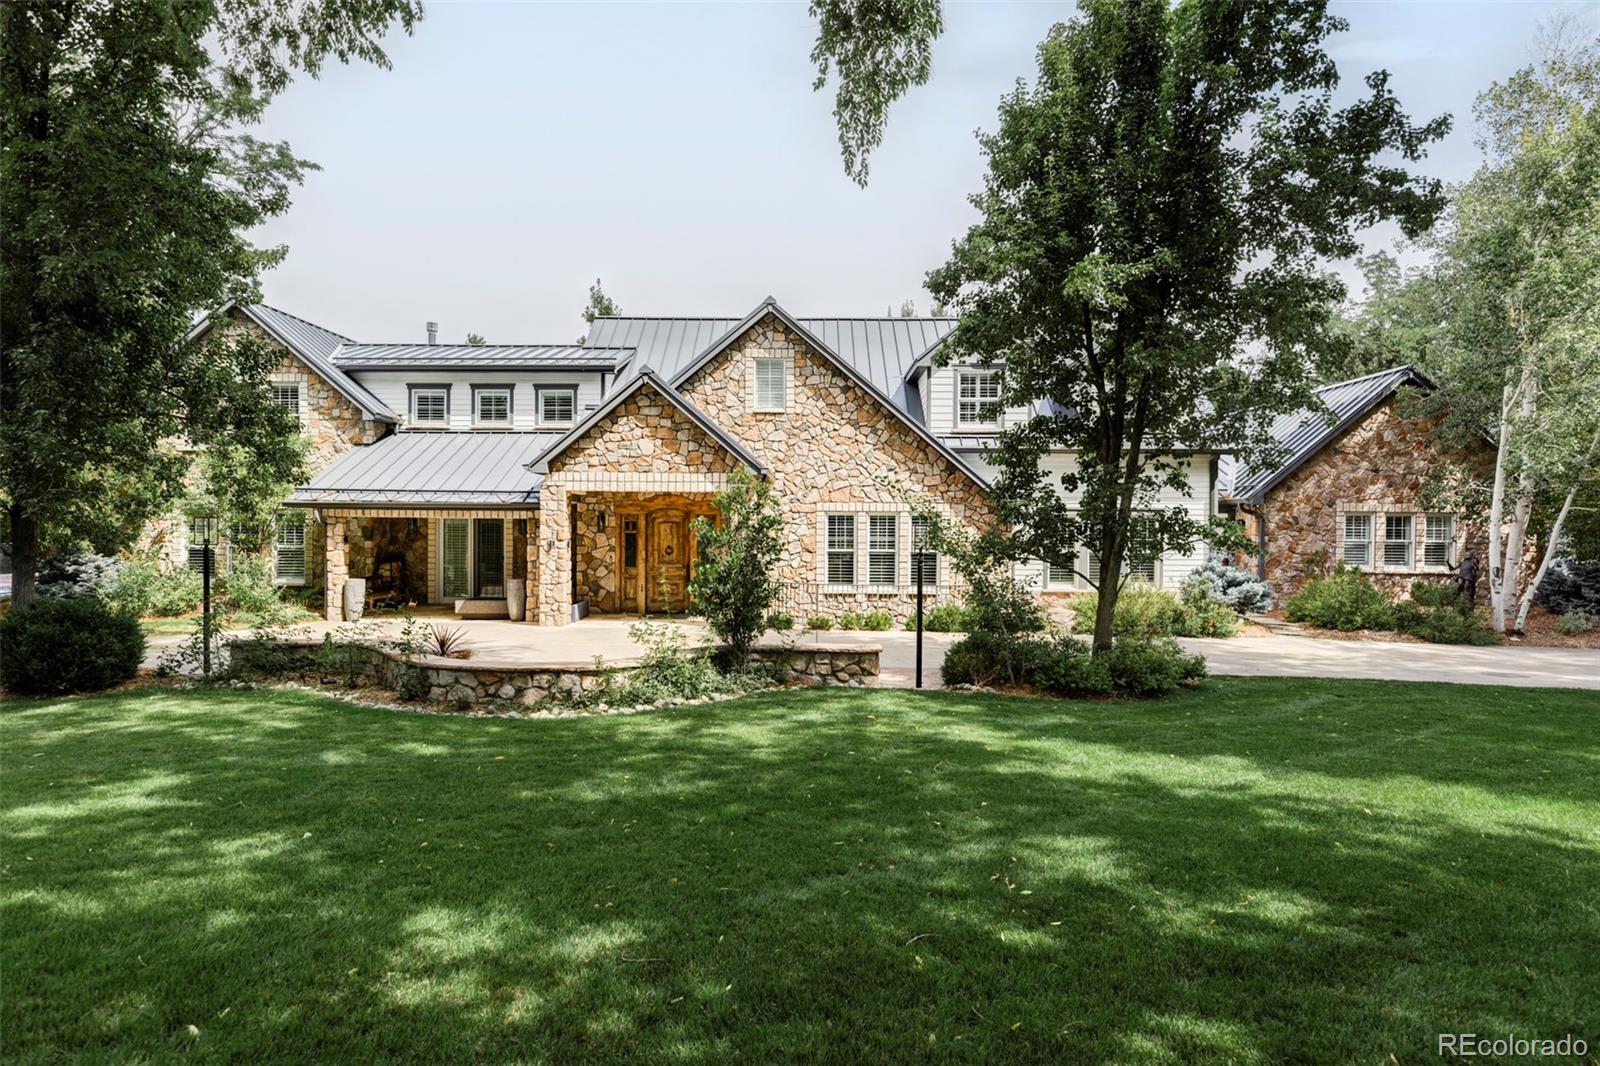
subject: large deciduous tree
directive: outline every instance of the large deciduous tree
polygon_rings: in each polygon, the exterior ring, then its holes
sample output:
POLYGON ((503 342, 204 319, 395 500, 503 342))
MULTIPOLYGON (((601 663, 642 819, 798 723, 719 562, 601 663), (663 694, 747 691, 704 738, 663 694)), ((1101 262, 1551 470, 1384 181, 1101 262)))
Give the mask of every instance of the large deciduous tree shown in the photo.
MULTIPOLYGON (((1575 22, 1559 22, 1547 28, 1538 62, 1486 91, 1476 105, 1486 163, 1454 193, 1445 223, 1430 240, 1434 255, 1425 280, 1436 294, 1442 326, 1429 367, 1442 386, 1430 399, 1445 416, 1444 431, 1462 439, 1493 431, 1499 443, 1492 481, 1473 495, 1488 500, 1491 617, 1496 630, 1522 629, 1540 581, 1561 545, 1574 506, 1600 499, 1600 40, 1579 35, 1575 22), (1538 565, 1524 587, 1524 567, 1532 533, 1543 534, 1538 565)), ((1470 472, 1457 483, 1474 489, 1470 472)))
POLYGON ((1309 404, 1317 360, 1342 343, 1332 328, 1332 308, 1344 293, 1321 264, 1358 252, 1357 229, 1390 218, 1410 237, 1430 227, 1444 202, 1440 186, 1405 169, 1448 129, 1447 117, 1414 126, 1379 72, 1367 75, 1365 96, 1339 110, 1331 102, 1340 77, 1322 42, 1346 26, 1319 0, 1087 0, 1079 17, 1054 28, 1039 49, 1037 80, 1003 98, 997 130, 980 138, 989 166, 983 190, 971 199, 982 216, 929 278, 929 289, 962 317, 940 354, 941 361, 1005 362, 1001 406, 1031 408, 1035 416, 999 435, 995 498, 1017 554, 1075 567, 1078 545, 1087 545, 1102 564, 1094 649, 1111 647, 1113 613, 1127 564, 1188 548, 1207 531, 1184 507, 1159 505, 1162 489, 1189 492, 1180 457, 1186 450, 1262 453, 1272 415, 1309 404), (1076 453, 1077 465, 1057 478, 1039 462, 1051 450, 1076 453))
POLYGON ((287 477, 295 460, 292 422, 269 404, 264 383, 275 357, 260 343, 186 342, 196 314, 232 299, 252 300, 260 271, 282 258, 285 249, 255 247, 244 233, 288 208, 290 190, 309 166, 282 143, 264 143, 243 132, 298 70, 316 75, 327 57, 387 63, 378 38, 397 21, 408 33, 421 12, 417 0, 312 0, 292 5, 236 0, 59 1, 0 5, 0 222, 0 481, 13 548, 16 601, 31 600, 41 535, 62 542, 108 537, 179 492, 187 460, 169 446, 176 437, 198 444, 225 441, 287 477), (108 499, 118 508, 117 521, 108 520, 108 499))

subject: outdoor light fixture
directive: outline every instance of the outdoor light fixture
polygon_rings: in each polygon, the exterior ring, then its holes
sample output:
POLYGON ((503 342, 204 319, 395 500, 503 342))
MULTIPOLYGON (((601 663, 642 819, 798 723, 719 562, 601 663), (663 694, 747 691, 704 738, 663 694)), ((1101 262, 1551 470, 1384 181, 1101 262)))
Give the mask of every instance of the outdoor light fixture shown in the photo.
POLYGON ((213 556, 212 545, 215 540, 218 526, 215 516, 199 516, 191 519, 191 534, 198 533, 202 544, 202 597, 203 603, 202 626, 202 674, 209 678, 211 639, 211 581, 213 566, 213 556))

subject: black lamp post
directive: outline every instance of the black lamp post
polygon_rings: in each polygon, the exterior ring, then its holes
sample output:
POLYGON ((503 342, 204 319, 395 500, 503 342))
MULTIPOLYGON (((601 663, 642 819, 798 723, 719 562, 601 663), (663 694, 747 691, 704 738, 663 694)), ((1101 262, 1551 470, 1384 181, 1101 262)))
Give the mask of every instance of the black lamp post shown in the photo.
POLYGON ((916 637, 915 660, 915 688, 923 688, 924 579, 927 558, 931 553, 917 546, 913 551, 912 560, 916 586, 916 637))
POLYGON ((202 672, 204 677, 209 677, 211 652, 211 585, 213 557, 212 544, 216 529, 216 518, 209 516, 194 519, 193 527, 200 532, 202 543, 202 580, 203 602, 202 629, 202 672))

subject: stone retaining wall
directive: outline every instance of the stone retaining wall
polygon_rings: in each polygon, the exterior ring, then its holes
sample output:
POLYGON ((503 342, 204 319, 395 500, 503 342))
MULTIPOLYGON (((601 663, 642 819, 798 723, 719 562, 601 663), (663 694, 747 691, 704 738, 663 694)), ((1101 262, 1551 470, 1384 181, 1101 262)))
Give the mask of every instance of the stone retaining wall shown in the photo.
MULTIPOLYGON (((591 663, 550 663, 533 666, 416 656, 409 665, 424 672, 429 700, 444 703, 463 701, 471 706, 534 705, 591 691, 611 679, 625 678, 637 668, 637 663, 598 668, 591 663)), ((877 684, 881 648, 876 646, 812 645, 791 649, 775 644, 752 649, 752 659, 770 663, 779 682, 799 684, 864 686, 877 684)), ((322 643, 309 638, 274 642, 270 651, 246 640, 240 646, 258 652, 281 655, 288 658, 283 674, 317 680, 342 678, 343 669, 317 662, 322 643)), ((367 646, 353 647, 355 673, 369 683, 397 690, 408 665, 396 651, 367 646)))

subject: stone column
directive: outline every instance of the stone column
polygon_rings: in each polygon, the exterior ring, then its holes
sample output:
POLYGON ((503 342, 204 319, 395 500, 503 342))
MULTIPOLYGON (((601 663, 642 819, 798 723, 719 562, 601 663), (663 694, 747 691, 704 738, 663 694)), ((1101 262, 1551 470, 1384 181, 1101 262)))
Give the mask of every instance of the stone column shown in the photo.
POLYGON ((528 532, 524 539, 526 560, 525 583, 526 606, 524 618, 530 624, 538 624, 540 619, 538 613, 540 600, 539 591, 540 570, 538 549, 541 532, 539 525, 539 512, 528 516, 527 522, 528 532))
POLYGON ((572 603, 571 592, 571 536, 567 491, 551 484, 548 477, 541 488, 538 518, 538 535, 529 539, 537 543, 538 589, 539 624, 557 626, 569 623, 572 603))
POLYGON ((347 535, 347 518, 343 516, 329 516, 325 522, 324 591, 325 601, 325 617, 328 621, 337 622, 343 620, 342 598, 348 572, 347 535))

